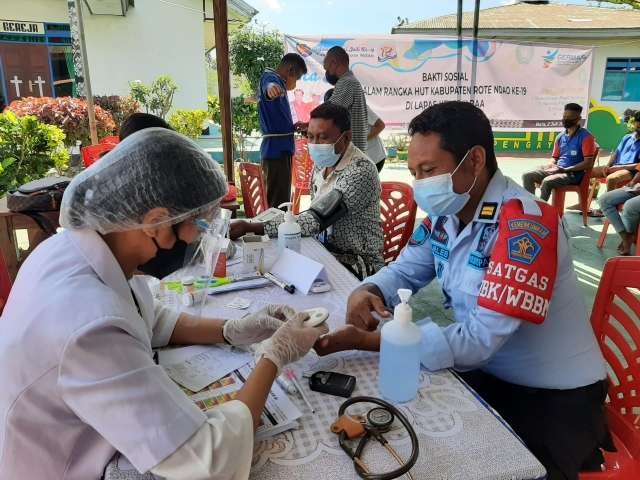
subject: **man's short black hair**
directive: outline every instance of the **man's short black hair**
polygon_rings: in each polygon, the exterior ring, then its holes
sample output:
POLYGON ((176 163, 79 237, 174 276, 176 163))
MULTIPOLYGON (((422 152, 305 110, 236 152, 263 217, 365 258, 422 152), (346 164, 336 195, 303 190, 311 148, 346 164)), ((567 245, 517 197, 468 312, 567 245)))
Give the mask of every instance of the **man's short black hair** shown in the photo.
POLYGON ((349 111, 344 107, 328 102, 320 105, 310 112, 310 116, 311 120, 315 118, 319 119, 332 120, 341 132, 342 133, 351 129, 351 119, 349 111))
POLYGON ((488 119, 481 109, 468 102, 458 101, 448 101, 431 106, 412 119, 409 126, 409 135, 435 133, 440 135, 440 148, 451 153, 459 163, 470 149, 477 145, 482 146, 486 153, 486 164, 491 177, 498 169, 494 149, 494 139, 492 129, 488 119))
POLYGON ((147 128, 156 127, 164 128, 172 130, 170 126, 166 121, 159 117, 151 114, 140 112, 136 112, 127 117, 120 126, 119 133, 119 138, 121 141, 132 134, 136 132, 147 128))
POLYGON ((329 101, 334 91, 334 88, 331 88, 324 93, 324 96, 323 100, 325 103, 329 101))
POLYGON ((307 69, 306 64, 302 56, 298 54, 294 53, 286 53, 283 57, 279 65, 292 69, 294 73, 301 76, 307 74, 307 69))
POLYGON ((569 103, 565 105, 564 110, 566 111, 570 111, 575 112, 579 114, 581 114, 583 110, 582 106, 576 103, 569 103))
POLYGON ((327 51, 326 56, 331 56, 335 58, 340 64, 349 66, 349 56, 347 52, 343 48, 339 46, 334 46, 327 51))
POLYGON ((633 117, 636 122, 640 122, 640 111, 636 111, 633 115, 633 117))

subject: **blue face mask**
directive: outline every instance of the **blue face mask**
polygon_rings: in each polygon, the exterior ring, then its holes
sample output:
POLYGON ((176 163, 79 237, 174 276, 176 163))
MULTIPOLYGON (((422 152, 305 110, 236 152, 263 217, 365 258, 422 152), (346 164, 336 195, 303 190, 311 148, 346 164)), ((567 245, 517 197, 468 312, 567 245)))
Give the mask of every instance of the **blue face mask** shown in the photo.
POLYGON ((308 150, 311 158, 317 168, 326 168, 335 166, 340 158, 341 154, 335 152, 335 146, 340 140, 344 134, 344 131, 335 143, 331 144, 318 144, 308 143, 308 150))
POLYGON ((468 156, 470 149, 453 172, 434 176, 418 180, 414 180, 413 184, 414 196, 417 205, 431 217, 452 215, 457 213, 466 205, 470 198, 470 192, 476 182, 477 176, 467 192, 461 193, 456 193, 453 189, 453 184, 452 177, 468 156))

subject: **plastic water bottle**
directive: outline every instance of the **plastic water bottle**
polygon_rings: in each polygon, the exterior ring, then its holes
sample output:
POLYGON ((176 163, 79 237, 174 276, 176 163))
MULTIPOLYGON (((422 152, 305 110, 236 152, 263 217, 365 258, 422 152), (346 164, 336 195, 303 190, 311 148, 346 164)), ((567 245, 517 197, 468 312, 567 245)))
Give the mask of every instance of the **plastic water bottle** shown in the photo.
POLYGON ((394 312, 394 318, 383 326, 381 332, 381 340, 379 374, 379 390, 383 397, 394 402, 406 402, 412 400, 417 395, 420 367, 421 330, 412 322, 412 310, 408 303, 412 291, 407 289, 399 289, 398 294, 402 302, 396 306, 394 312))
POLYGON ((300 253, 301 247, 301 229, 294 216, 291 210, 293 204, 290 202, 280 204, 279 208, 286 206, 288 207, 285 216, 285 221, 278 226, 278 253, 281 254, 285 247, 300 253))

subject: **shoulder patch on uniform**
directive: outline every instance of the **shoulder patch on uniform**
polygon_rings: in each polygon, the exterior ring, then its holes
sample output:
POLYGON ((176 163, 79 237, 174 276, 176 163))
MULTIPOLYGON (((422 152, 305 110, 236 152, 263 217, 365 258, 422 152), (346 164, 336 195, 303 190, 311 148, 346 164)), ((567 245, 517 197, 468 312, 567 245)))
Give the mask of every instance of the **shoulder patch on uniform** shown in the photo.
POLYGON ((480 212, 477 219, 486 220, 492 220, 496 217, 498 202, 484 202, 481 207, 480 212))
POLYGON ((541 205, 541 215, 530 215, 525 213, 521 202, 515 199, 507 202, 502 205, 498 230, 498 240, 494 248, 478 294, 478 306, 536 324, 543 323, 547 315, 555 284, 557 269, 558 217, 556 210, 552 207, 547 208, 541 205))
POLYGON ((432 225, 431 221, 429 217, 425 217, 423 221, 417 228, 412 235, 408 243, 411 246, 421 246, 430 238, 431 234, 432 225))

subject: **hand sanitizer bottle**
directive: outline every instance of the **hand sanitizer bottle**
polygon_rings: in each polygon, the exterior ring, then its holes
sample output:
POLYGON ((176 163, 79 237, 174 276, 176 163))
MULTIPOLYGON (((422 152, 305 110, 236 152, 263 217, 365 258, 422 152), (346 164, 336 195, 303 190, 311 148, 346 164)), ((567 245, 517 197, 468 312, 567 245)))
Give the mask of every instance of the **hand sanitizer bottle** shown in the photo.
POLYGON ((285 216, 285 221, 278 226, 278 254, 281 254, 285 247, 300 253, 301 248, 301 229, 299 225, 296 221, 296 218, 291 211, 293 204, 290 202, 280 204, 279 208, 286 206, 288 207, 285 216))
POLYGON ((381 332, 381 341, 379 371, 379 389, 382 396, 393 402, 406 402, 411 400, 416 396, 419 381, 420 363, 421 330, 412 321, 412 310, 408 303, 412 291, 407 289, 399 289, 398 294, 402 302, 396 306, 394 312, 394 318, 383 326, 381 332))

